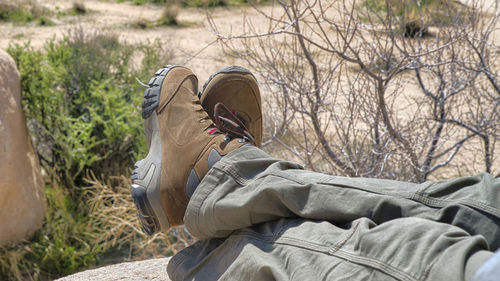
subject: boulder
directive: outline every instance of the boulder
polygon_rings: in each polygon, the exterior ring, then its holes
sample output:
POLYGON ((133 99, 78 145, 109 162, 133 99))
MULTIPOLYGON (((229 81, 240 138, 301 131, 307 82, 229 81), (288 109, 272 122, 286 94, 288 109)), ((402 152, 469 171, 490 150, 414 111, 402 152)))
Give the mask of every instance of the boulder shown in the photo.
POLYGON ((44 188, 38 159, 30 139, 21 103, 20 75, 13 59, 4 51, 0 49, 0 179, 0 245, 17 242, 28 237, 41 227, 44 218, 45 206, 44 188))
POLYGON ((141 261, 121 263, 90 270, 84 271, 55 280, 58 281, 76 281, 99 280, 113 281, 116 280, 139 281, 147 280, 170 281, 166 271, 167 264, 170 258, 160 258, 156 259, 153 259, 141 261))

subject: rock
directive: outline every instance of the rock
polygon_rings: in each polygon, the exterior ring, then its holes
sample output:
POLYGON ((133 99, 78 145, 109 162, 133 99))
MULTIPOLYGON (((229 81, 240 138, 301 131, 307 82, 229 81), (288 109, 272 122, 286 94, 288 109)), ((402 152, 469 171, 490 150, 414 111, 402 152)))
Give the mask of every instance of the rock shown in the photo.
POLYGON ((81 272, 55 280, 58 281, 76 281, 99 280, 111 281, 116 280, 138 281, 147 280, 170 281, 166 271, 166 268, 170 258, 158 258, 160 259, 155 259, 117 264, 81 272))
POLYGON ((44 188, 38 159, 31 143, 21 102, 20 76, 14 61, 6 52, 0 49, 0 179, 0 245, 12 242, 14 243, 28 237, 41 227, 44 218, 45 206, 44 188))

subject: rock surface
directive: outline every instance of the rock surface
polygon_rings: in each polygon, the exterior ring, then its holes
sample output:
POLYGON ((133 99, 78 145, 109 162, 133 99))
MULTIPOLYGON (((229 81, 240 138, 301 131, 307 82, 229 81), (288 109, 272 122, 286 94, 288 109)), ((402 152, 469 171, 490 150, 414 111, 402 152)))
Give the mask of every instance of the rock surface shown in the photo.
POLYGON ((38 159, 31 142, 26 124, 26 120, 22 109, 21 102, 20 76, 14 61, 6 52, 0 49, 0 179, 0 245, 10 242, 17 242, 25 238, 41 227, 43 221, 45 208, 45 201, 43 185, 38 159))
POLYGON ((108 281, 121 280, 134 281, 145 280, 170 281, 166 271, 167 264, 170 258, 158 258, 160 259, 155 259, 117 264, 81 272, 55 280, 58 281, 71 281, 104 280, 108 281))

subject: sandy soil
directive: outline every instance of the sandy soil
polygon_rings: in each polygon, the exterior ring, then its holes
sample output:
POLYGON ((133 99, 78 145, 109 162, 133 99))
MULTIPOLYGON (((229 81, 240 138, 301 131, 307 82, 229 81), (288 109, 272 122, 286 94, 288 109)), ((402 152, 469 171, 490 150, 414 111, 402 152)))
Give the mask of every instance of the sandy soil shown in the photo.
MULTIPOLYGON (((215 42, 216 36, 210 29, 206 10, 193 8, 181 8, 178 18, 183 26, 179 27, 160 26, 143 29, 136 26, 136 22, 145 20, 154 21, 160 18, 162 14, 162 9, 154 5, 134 5, 129 2, 118 3, 114 0, 106 1, 87 0, 83 2, 89 13, 81 16, 68 15, 54 20, 55 26, 40 26, 35 23, 24 25, 0 22, 0 48, 5 49, 12 43, 22 44, 28 42, 36 48, 41 48, 47 40, 54 38, 60 38, 71 29, 81 26, 85 29, 91 29, 118 34, 121 40, 132 43, 158 39, 162 40, 167 47, 175 50, 176 58, 175 62, 165 62, 185 65, 193 70, 199 77, 201 84, 216 70, 228 65, 240 63, 236 59, 223 55, 222 51, 217 42, 215 42)), ((255 28, 262 30, 267 28, 266 19, 254 9, 248 6, 241 7, 221 8, 210 9, 211 16, 222 34, 242 34, 244 16, 251 18, 255 28)), ((72 6, 74 1, 66 0, 35 0, 41 6, 48 8, 54 12, 69 10, 72 6)), ((273 10, 273 6, 259 7, 267 13, 273 10)), ((500 46, 500 36, 493 36, 496 43, 500 46)), ((497 0, 481 0, 491 4, 497 0)), ((0 0, 0 2, 13 0, 0 0)), ((462 0, 465 2, 473 0, 462 0)))
MULTIPOLYGON (((55 26, 40 26, 34 23, 26 25, 15 25, 11 23, 0 23, 0 48, 5 49, 12 43, 22 44, 26 42, 37 48, 41 48, 47 40, 54 38, 60 38, 70 29, 80 26, 86 29, 91 29, 118 34, 121 40, 133 43, 159 39, 170 47, 175 49, 177 64, 185 64, 198 74, 201 82, 208 78, 210 74, 220 68, 237 62, 223 56, 218 44, 214 42, 216 37, 209 29, 207 15, 204 10, 193 8, 181 9, 178 19, 184 26, 180 27, 161 26, 143 29, 134 26, 138 20, 148 20, 153 21, 161 17, 162 10, 153 5, 144 5, 138 6, 127 2, 123 3, 96 1, 84 1, 86 7, 90 12, 81 16, 68 15, 54 20, 55 26)), ((250 7, 213 8, 213 18, 217 25, 227 28, 236 32, 241 29, 243 15, 247 14, 253 17, 258 17, 257 13, 250 7)), ((39 0, 38 4, 50 9, 55 12, 70 9, 73 1, 63 0, 39 0)))

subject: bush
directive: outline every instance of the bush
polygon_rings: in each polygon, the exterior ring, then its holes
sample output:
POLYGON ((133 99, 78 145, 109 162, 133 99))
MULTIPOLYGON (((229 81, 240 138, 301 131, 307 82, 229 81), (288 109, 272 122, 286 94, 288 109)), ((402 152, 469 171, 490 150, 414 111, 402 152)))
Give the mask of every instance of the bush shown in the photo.
POLYGON ((13 56, 21 72, 23 98, 26 114, 35 138, 35 143, 43 164, 61 177, 61 184, 70 187, 81 185, 84 172, 89 169, 99 176, 119 175, 133 166, 134 161, 145 152, 145 144, 142 132, 142 120, 138 111, 142 101, 141 86, 134 80, 138 77, 144 80, 163 62, 160 58, 161 45, 158 41, 151 46, 145 45, 136 46, 119 44, 116 36, 94 33, 90 34, 79 30, 72 30, 61 42, 49 41, 45 47, 45 52, 34 50, 30 45, 9 47, 8 52, 13 56), (135 71, 131 63, 137 52, 144 56, 142 66, 135 71))
POLYGON ((117 184, 113 185, 99 181, 92 177, 86 179, 86 185, 83 189, 85 194, 80 202, 73 199, 66 189, 56 184, 52 187, 46 187, 48 210, 43 228, 37 232, 31 240, 15 245, 0 248, 0 280, 51 280, 100 264, 121 262, 125 260, 161 257, 174 254, 193 241, 192 237, 181 228, 172 228, 168 234, 158 233, 150 237, 141 230, 134 205, 130 197, 129 187, 131 183, 129 177, 112 177, 117 184))
POLYGON ((25 22, 28 22, 32 20, 32 15, 25 8, 7 4, 0 4, 0 20, 3 21, 25 22))
POLYGON ((9 46, 8 51, 15 60, 20 71, 24 108, 41 164, 48 173, 51 183, 46 188, 48 205, 44 225, 30 240, 17 245, 0 248, 0 280, 25 279, 45 280, 76 272, 107 260, 111 256, 118 261, 130 259, 138 255, 153 255, 164 248, 166 254, 176 251, 168 246, 172 242, 158 235, 153 241, 141 231, 134 206, 130 197, 128 176, 135 161, 146 153, 146 146, 142 131, 142 121, 140 110, 143 88, 135 79, 147 81, 155 70, 172 58, 172 52, 165 50, 159 41, 137 45, 121 44, 115 36, 75 29, 67 33, 62 41, 48 41, 43 50, 36 50, 28 44, 9 46), (125 210, 126 217, 114 221, 116 209, 125 210), (145 243, 158 246, 142 248, 145 243), (92 181, 86 178, 92 174, 92 181))
POLYGON ((424 36, 427 32, 427 27, 432 25, 439 26, 447 26, 457 24, 462 24, 470 14, 470 11, 463 5, 455 1, 445 0, 365 0, 361 5, 370 13, 374 14, 376 19, 384 19, 388 13, 398 25, 406 37, 417 37, 413 33, 422 33, 424 36))
POLYGON ((46 8, 39 5, 35 2, 20 1, 17 3, 0 3, 0 21, 7 21, 17 23, 26 23, 34 21, 38 21, 40 25, 49 25, 53 23, 46 17, 51 16, 51 12, 46 8))
POLYGON ((73 201, 64 189, 56 185, 46 188, 47 212, 43 228, 35 234, 31 241, 8 247, 0 248, 0 279, 5 280, 42 279, 50 279, 74 272, 80 268, 96 264, 97 256, 103 249, 97 244, 93 244, 87 230, 87 222, 82 215, 77 212, 73 201))

